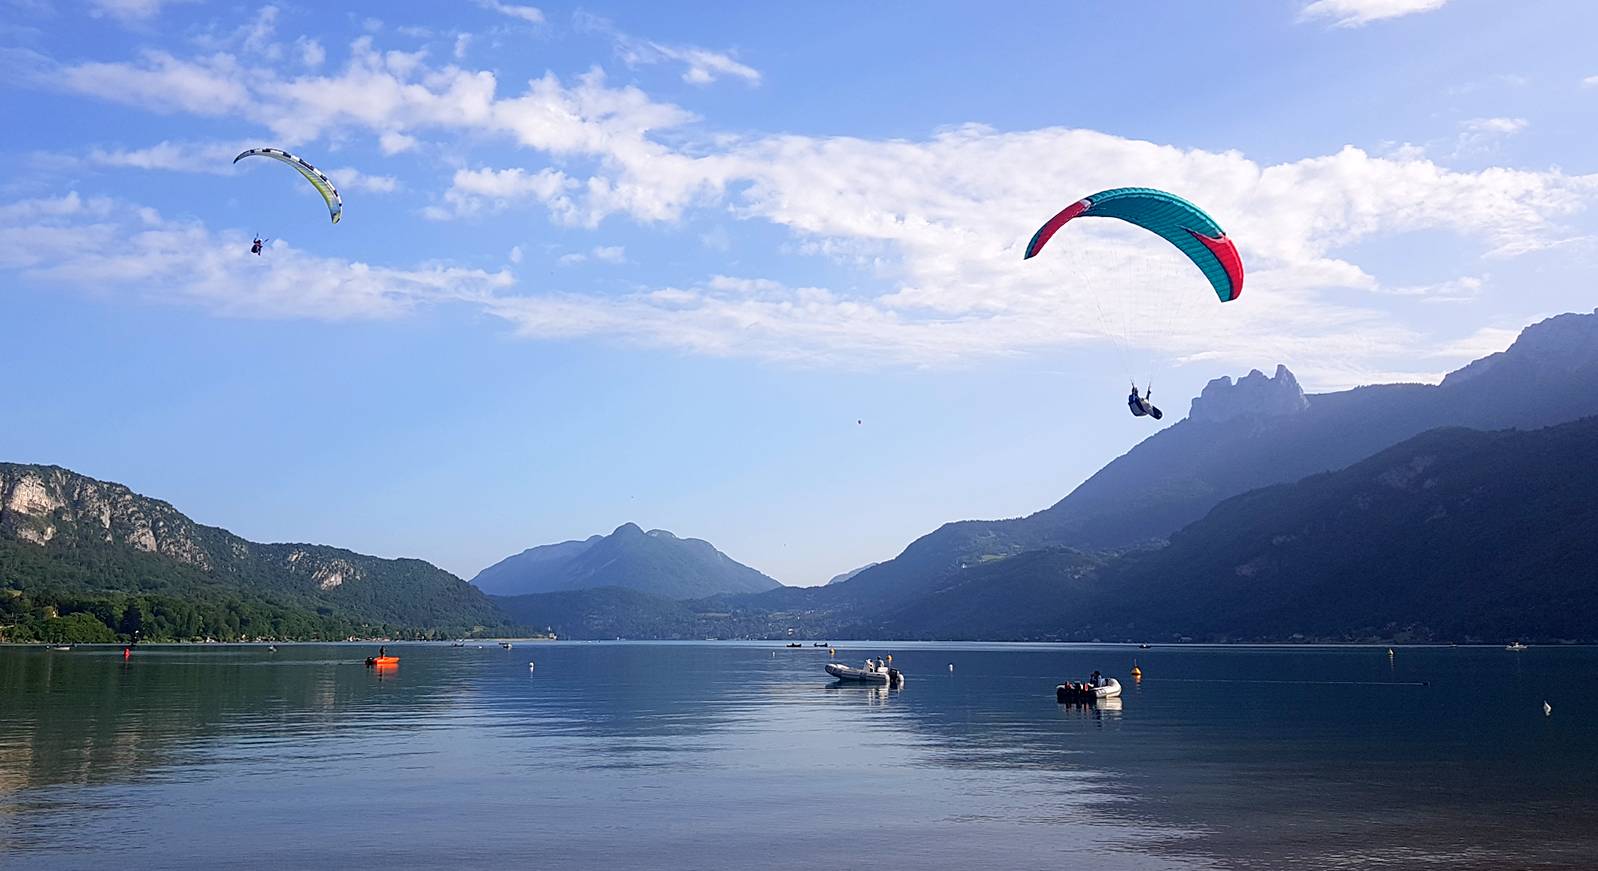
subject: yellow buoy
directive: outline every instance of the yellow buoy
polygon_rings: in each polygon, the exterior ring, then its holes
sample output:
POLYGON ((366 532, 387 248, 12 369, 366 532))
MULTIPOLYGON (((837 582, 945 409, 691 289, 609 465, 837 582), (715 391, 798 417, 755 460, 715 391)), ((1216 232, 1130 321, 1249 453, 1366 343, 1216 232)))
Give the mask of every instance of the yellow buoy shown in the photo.
POLYGON ((1136 664, 1132 668, 1130 673, 1134 680, 1140 680, 1142 676, 1142 671, 1136 664))

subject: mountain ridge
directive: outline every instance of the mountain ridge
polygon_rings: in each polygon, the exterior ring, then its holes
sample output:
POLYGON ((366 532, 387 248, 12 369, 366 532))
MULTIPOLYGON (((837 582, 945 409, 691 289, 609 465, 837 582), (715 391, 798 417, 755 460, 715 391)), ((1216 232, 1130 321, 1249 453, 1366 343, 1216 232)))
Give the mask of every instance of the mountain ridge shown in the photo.
POLYGON ((646 531, 630 521, 617 527, 610 535, 532 548, 493 564, 473 578, 471 583, 498 596, 520 596, 616 586, 679 601, 721 594, 754 593, 780 588, 781 583, 727 556, 705 540, 679 537, 661 528, 646 531))

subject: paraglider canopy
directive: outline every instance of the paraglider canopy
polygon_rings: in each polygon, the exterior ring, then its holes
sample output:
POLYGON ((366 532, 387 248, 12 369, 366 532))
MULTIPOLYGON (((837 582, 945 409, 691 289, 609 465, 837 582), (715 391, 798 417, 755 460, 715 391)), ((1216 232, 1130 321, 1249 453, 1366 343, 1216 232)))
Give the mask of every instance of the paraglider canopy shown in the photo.
POLYGON ((1129 187, 1102 191, 1075 202, 1052 217, 1036 233, 1028 244, 1023 259, 1033 258, 1065 224, 1078 217, 1106 217, 1117 218, 1155 233, 1176 247, 1204 272, 1221 302, 1235 300, 1241 294, 1244 272, 1240 257, 1233 242, 1210 216, 1185 199, 1170 193, 1150 188, 1129 187))
POLYGON ((325 201, 329 209, 332 223, 336 224, 340 221, 342 212, 342 200, 334 186, 325 174, 301 158, 280 149, 266 147, 249 149, 239 154, 234 160, 235 164, 246 157, 257 156, 272 158, 293 167, 308 181, 312 184, 325 201))

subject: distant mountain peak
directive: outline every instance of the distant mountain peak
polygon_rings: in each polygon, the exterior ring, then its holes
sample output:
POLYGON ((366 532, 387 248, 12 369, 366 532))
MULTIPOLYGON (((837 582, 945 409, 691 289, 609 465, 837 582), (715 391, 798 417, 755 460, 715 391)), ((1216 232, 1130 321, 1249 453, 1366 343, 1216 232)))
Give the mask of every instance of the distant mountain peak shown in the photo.
POLYGON ((1492 373, 1497 375, 1507 367, 1522 369, 1521 375, 1562 374, 1598 364, 1598 308, 1591 313, 1567 313, 1551 317, 1524 328, 1509 348, 1474 361, 1446 376, 1442 386, 1449 387, 1492 373))
POLYGON ((470 582, 491 595, 512 596, 606 587, 628 588, 670 599, 688 599, 720 594, 759 592, 780 587, 781 583, 728 557, 704 540, 679 537, 662 528, 646 531, 630 521, 617 527, 610 535, 531 548, 484 569, 470 582))
POLYGON ((871 562, 867 564, 837 575, 828 580, 824 586, 842 583, 851 579, 857 575, 880 564, 879 562, 871 562))
POLYGON ((1188 417, 1194 420, 1220 422, 1242 417, 1272 417, 1298 413, 1307 408, 1309 401, 1295 377, 1287 367, 1279 364, 1273 375, 1268 377, 1258 369, 1253 369, 1245 376, 1234 381, 1229 375, 1211 380, 1203 389, 1200 396, 1194 399, 1188 417))

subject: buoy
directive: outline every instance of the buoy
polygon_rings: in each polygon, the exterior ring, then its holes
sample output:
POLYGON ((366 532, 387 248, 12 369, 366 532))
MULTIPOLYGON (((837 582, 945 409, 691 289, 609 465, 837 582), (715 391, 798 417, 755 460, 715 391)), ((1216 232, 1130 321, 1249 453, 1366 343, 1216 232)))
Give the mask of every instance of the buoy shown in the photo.
POLYGON ((122 655, 125 660, 131 658, 131 648, 125 646, 122 652, 122 655))
POLYGON ((1550 704, 1546 700, 1543 704, 1543 709, 1545 716, 1551 715, 1552 708, 1550 704))
POLYGON ((1387 654, 1390 658, 1395 656, 1395 651, 1391 648, 1387 648, 1387 654))
POLYGON ((1140 680, 1142 676, 1142 671, 1135 663, 1130 672, 1131 676, 1136 680, 1140 680))
POLYGON ((890 663, 891 663, 893 659, 892 655, 887 655, 886 657, 886 661, 890 663))
POLYGON ((535 668, 535 662, 533 661, 529 661, 529 669, 532 670, 535 668))
POLYGON ((829 656, 836 656, 837 650, 836 648, 829 648, 829 656))
POLYGON ((948 666, 948 670, 951 672, 955 672, 955 668, 954 664, 950 663, 948 666))

